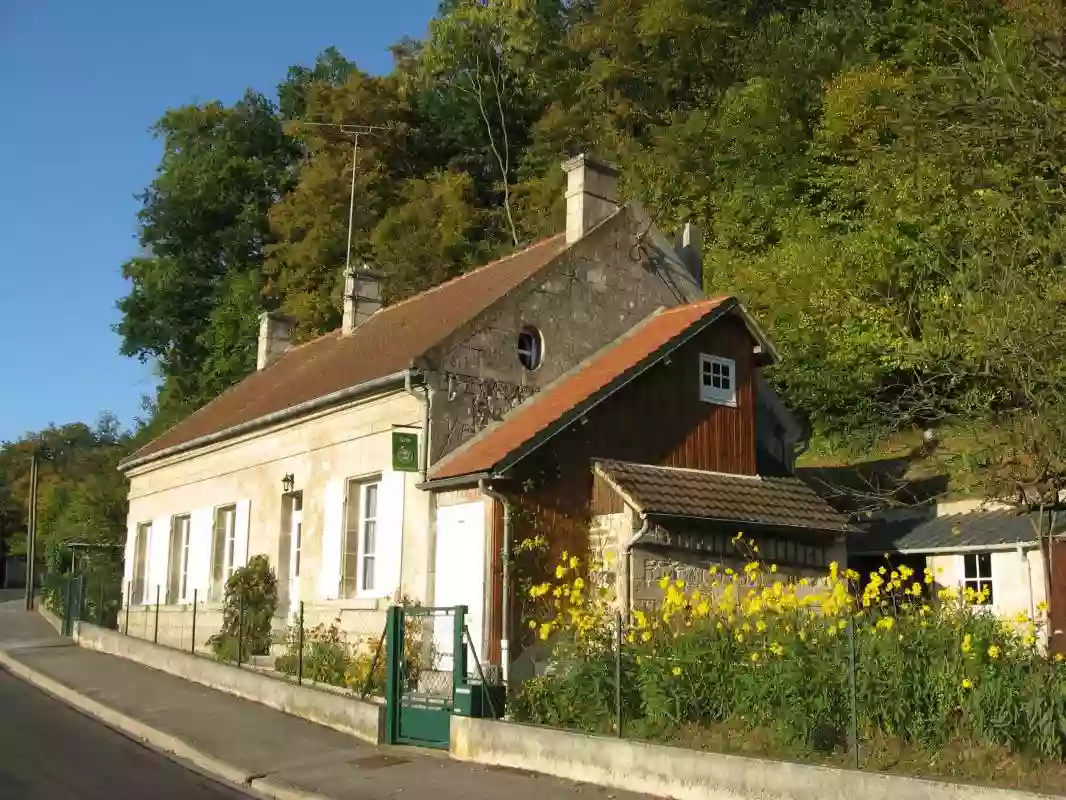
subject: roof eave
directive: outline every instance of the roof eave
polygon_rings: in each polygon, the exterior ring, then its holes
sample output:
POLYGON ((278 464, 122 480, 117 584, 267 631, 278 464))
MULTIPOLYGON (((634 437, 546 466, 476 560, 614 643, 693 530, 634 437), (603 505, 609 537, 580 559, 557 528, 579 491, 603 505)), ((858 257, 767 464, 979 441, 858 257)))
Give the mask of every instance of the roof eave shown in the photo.
POLYGON ((498 476, 494 475, 491 471, 483 471, 481 472, 430 479, 416 485, 416 488, 423 490, 443 490, 470 485, 475 485, 484 480, 490 480, 498 476))
POLYGON ((270 413, 246 422, 138 457, 136 453, 118 464, 118 471, 124 474, 136 468, 159 460, 230 439, 278 423, 387 388, 393 385, 404 385, 406 376, 413 371, 409 368, 349 387, 290 407, 279 411, 270 413))
POLYGON ((762 522, 747 520, 739 520, 720 517, 698 516, 657 511, 646 511, 646 517, 651 520, 664 520, 671 519, 708 522, 718 524, 744 526, 762 529, 776 529, 792 531, 804 531, 813 533, 834 534, 842 535, 857 532, 856 528, 842 520, 839 525, 826 526, 795 525, 784 523, 762 522))

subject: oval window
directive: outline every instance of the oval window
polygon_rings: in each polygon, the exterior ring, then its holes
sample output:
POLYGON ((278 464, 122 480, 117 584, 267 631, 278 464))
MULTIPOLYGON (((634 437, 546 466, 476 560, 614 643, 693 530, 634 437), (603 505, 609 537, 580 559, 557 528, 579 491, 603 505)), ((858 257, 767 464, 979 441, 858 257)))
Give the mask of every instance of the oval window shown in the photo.
POLYGON ((519 333, 518 342, 518 354, 520 363, 528 370, 532 371, 538 369, 541 364, 543 352, 543 341, 540 331, 532 326, 524 326, 519 333))

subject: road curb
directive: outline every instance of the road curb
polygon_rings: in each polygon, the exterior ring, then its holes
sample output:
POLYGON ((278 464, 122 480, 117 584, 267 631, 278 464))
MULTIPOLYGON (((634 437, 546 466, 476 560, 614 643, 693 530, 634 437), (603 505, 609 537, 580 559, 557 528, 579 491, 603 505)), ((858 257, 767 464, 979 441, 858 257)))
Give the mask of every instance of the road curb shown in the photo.
POLYGON ((31 684, 64 703, 94 718, 127 737, 145 744, 167 756, 187 762, 203 773, 273 800, 332 800, 324 796, 281 785, 267 778, 259 778, 236 766, 215 758, 193 747, 177 737, 157 729, 94 700, 74 690, 13 658, 9 653, 0 651, 0 666, 16 677, 31 684))

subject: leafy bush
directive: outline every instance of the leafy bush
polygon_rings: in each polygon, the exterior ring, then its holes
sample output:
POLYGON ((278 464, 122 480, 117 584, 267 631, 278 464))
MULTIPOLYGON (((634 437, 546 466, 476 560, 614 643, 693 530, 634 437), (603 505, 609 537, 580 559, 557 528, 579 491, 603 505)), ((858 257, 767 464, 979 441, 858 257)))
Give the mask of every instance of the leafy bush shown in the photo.
POLYGON ((234 570, 226 583, 223 610, 223 628, 207 641, 219 660, 237 660, 239 653, 244 657, 267 654, 270 649, 272 622, 277 606, 277 584, 275 575, 266 555, 252 556, 246 566, 234 570))
MULTIPOLYGON (((933 751, 956 739, 1043 757, 1062 758, 1066 749, 1066 668, 1060 655, 1049 659, 1037 642, 1043 619, 1000 620, 979 604, 981 594, 935 587, 931 570, 918 577, 911 568, 886 566, 871 574, 861 589, 857 572, 841 572, 835 563, 823 585, 784 579, 751 554, 744 570, 725 569, 709 587, 689 591, 683 581, 661 580, 665 595, 658 609, 634 611, 621 647, 622 722, 626 730, 668 735, 687 726, 728 725, 768 732, 780 746, 814 752, 830 752, 846 743, 851 718, 849 628, 854 631, 857 722, 862 738, 887 737, 933 751)), ((616 725, 614 611, 609 592, 588 593, 578 560, 564 557, 554 580, 530 587, 529 594, 542 602, 544 614, 527 622, 530 630, 553 644, 553 671, 526 683, 511 706, 520 720, 597 732, 609 731, 616 725)))
MULTIPOLYGON (((303 642, 302 676, 306 679, 335 686, 348 688, 363 695, 380 694, 384 692, 386 664, 380 637, 369 638, 360 645, 349 642, 346 635, 338 626, 339 617, 328 626, 320 624, 305 632, 303 642)), ((300 668, 299 653, 299 622, 295 619, 288 632, 286 652, 275 660, 275 669, 289 675, 296 675, 300 668)))

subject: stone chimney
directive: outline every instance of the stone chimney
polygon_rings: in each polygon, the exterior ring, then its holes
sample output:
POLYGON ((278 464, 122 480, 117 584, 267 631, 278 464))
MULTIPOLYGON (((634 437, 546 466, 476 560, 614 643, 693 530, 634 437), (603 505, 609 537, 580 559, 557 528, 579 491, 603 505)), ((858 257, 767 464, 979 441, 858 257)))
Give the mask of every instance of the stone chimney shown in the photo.
POLYGON ((614 213, 618 208, 617 186, 619 173, 617 169, 586 154, 580 154, 563 163, 563 168, 567 174, 566 203, 566 242, 569 246, 581 239, 588 231, 614 213))
POLYGON ((275 361, 291 347, 293 333, 296 323, 295 318, 278 312, 265 312, 260 315, 257 361, 257 370, 263 370, 275 361))
POLYGON ((676 236, 675 250, 699 286, 703 288, 702 245, 702 235, 699 229, 692 223, 685 223, 676 236))
POLYGON ((382 307, 381 276, 364 264, 359 267, 351 267, 345 271, 342 330, 344 335, 349 335, 361 324, 382 307))

